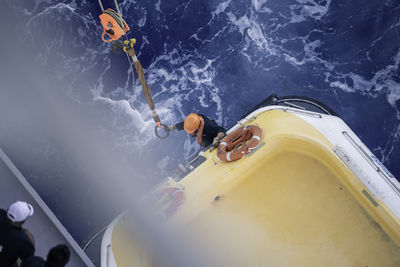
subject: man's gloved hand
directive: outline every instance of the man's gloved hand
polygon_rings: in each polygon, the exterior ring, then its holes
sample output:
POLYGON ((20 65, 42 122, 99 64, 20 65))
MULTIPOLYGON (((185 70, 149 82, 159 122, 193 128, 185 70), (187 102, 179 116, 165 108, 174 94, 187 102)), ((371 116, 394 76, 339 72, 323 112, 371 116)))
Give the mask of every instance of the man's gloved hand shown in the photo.
POLYGON ((166 127, 165 125, 165 130, 169 132, 170 132, 176 129, 175 126, 176 125, 167 125, 166 127))
POLYGON ((221 132, 220 131, 217 135, 217 136, 221 141, 222 139, 225 135, 225 133, 221 132))
POLYGON ((225 135, 224 133, 220 132, 219 132, 217 136, 213 139, 213 144, 212 142, 213 147, 216 147, 214 148, 218 147, 219 144, 221 140, 225 135))
POLYGON ((215 148, 218 147, 220 139, 217 137, 216 136, 213 140, 212 146, 215 148))

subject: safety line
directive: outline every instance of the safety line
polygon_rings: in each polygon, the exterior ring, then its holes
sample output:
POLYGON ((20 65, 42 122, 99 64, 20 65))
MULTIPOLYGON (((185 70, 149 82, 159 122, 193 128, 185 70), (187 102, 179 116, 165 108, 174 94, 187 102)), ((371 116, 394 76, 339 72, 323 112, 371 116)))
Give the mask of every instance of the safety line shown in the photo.
MULTIPOLYGON (((122 19, 122 14, 119 8, 117 0, 114 0, 114 3, 116 7, 118 13, 121 17, 122 19)), ((102 11, 103 12, 104 12, 104 8, 102 3, 101 0, 98 0, 98 2, 102 11)))
POLYGON ((115 5, 118 13, 122 19, 122 12, 121 14, 117 1, 118 0, 114 0, 115 5))
MULTIPOLYGON (((132 75, 132 89, 134 93, 135 90, 135 77, 133 65, 129 55, 128 52, 125 52, 126 55, 130 66, 130 68, 132 75)), ((126 35, 124 37, 126 41, 130 41, 129 40, 126 35)))
POLYGON ((130 68, 132 75, 132 88, 134 92, 135 90, 135 76, 133 66, 129 56, 127 52, 126 54, 127 58, 130 66, 130 68))
POLYGON ((102 4, 101 0, 98 0, 98 2, 102 11, 103 12, 104 12, 104 8, 102 4))

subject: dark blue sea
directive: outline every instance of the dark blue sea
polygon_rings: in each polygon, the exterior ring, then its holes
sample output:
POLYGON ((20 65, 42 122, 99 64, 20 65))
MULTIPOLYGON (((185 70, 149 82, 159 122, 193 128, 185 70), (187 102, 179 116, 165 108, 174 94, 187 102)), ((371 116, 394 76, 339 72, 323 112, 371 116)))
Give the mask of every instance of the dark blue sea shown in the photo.
MULTIPOLYGON (((320 100, 335 110, 350 127, 396 177, 400 179, 400 0, 165 0, 147 1, 119 0, 122 14, 131 28, 127 38, 137 38, 136 52, 144 68, 157 110, 164 124, 177 123, 192 111, 208 115, 226 128, 230 127, 250 108, 271 94, 308 96, 320 100)), ((75 238, 81 242, 96 229, 100 228, 118 213, 106 204, 110 199, 155 185, 173 171, 176 165, 201 148, 184 132, 173 132, 168 139, 160 140, 154 136, 154 124, 137 78, 132 78, 126 55, 115 55, 100 37, 102 30, 98 17, 101 11, 97 1, 6 0, 2 9, 2 25, 8 25, 2 32, 1 63, 2 84, 0 94, 0 145, 16 164, 75 238), (134 183, 146 184, 140 189, 134 183)), ((104 1, 104 8, 114 8, 113 0, 104 1)))

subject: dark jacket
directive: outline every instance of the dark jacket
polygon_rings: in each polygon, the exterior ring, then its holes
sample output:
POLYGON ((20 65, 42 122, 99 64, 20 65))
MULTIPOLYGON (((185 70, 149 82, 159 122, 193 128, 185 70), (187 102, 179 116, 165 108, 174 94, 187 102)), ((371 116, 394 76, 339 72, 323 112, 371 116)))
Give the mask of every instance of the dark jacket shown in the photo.
POLYGON ((23 231, 22 227, 13 226, 6 222, 7 215, 6 210, 0 209, 0 266, 5 267, 14 266, 14 265, 19 257, 21 260, 33 255, 35 251, 34 246, 30 239, 23 231))
POLYGON ((22 261, 20 267, 46 267, 46 263, 43 259, 43 258, 36 256, 32 256, 27 258, 22 261))
MULTIPOLYGON (((204 121, 204 128, 202 138, 202 146, 205 147, 210 146, 208 145, 212 144, 213 140, 217 135, 220 132, 226 133, 226 129, 220 126, 213 120, 203 115, 199 114, 203 119, 204 121)), ((184 130, 184 122, 181 122, 174 125, 177 130, 184 130)))

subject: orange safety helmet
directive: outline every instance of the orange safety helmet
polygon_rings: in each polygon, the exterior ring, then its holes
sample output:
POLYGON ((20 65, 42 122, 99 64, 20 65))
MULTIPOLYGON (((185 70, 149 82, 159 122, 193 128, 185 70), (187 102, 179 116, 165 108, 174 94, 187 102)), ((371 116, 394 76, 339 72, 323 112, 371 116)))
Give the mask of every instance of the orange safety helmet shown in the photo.
POLYGON ((190 113, 186 118, 184 121, 184 129, 187 133, 192 134, 199 128, 201 122, 201 118, 198 114, 192 113, 190 113))

